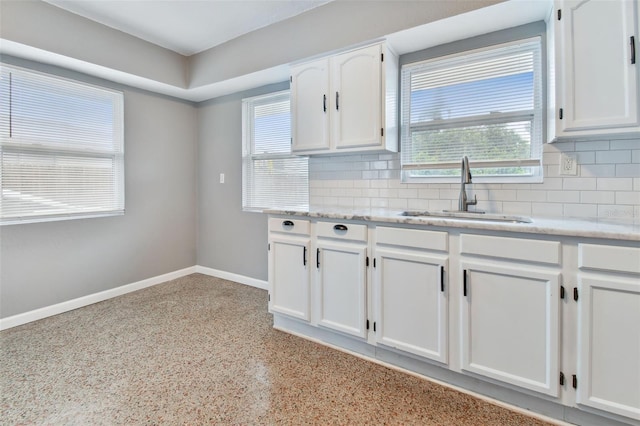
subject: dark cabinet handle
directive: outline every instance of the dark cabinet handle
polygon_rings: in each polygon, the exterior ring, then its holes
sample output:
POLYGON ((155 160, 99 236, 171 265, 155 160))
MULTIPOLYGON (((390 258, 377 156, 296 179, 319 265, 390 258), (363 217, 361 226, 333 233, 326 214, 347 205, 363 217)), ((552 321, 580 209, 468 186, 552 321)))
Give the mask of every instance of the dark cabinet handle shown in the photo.
POLYGON ((306 257, 307 249, 305 245, 303 248, 303 265, 306 266, 307 260, 306 261, 307 255, 306 257))
POLYGON ((348 229, 349 228, 345 225, 341 224, 338 224, 333 227, 335 231, 347 231, 348 229))
POLYGON ((632 65, 636 63, 635 40, 634 36, 631 36, 630 39, 631 58, 631 63, 632 65))
POLYGON ((316 252, 316 264, 318 270, 320 266, 320 249, 318 248, 316 252))
POLYGON ((327 94, 323 95, 323 112, 326 112, 327 110, 326 99, 326 95, 327 94))
POLYGON ((339 93, 340 92, 336 91, 336 111, 340 110, 339 109, 339 93))
POLYGON ((441 292, 444 292, 444 266, 440 266, 440 286, 441 292))
POLYGON ((294 223, 293 222, 289 220, 286 220, 282 222, 282 225, 285 226, 294 226, 294 223))
POLYGON ((467 295, 467 269, 463 270, 463 294, 466 298, 467 295))

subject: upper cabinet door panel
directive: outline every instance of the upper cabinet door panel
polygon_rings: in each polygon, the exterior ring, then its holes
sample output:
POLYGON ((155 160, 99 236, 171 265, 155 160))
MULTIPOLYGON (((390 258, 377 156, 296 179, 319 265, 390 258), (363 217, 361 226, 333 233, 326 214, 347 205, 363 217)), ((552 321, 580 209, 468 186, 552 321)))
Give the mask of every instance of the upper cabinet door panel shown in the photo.
POLYGON ((382 124, 381 117, 382 104, 381 93, 381 45, 375 45, 370 47, 339 55, 331 59, 332 75, 333 136, 336 149, 372 146, 380 145, 382 124))
POLYGON ((564 1, 560 23, 564 43, 562 50, 564 62, 564 97, 562 131, 573 131, 634 126, 639 126, 637 85, 638 75, 637 64, 633 64, 633 58, 631 36, 637 44, 636 17, 636 1, 617 1, 583 0, 582 1, 564 1))
POLYGON ((292 68, 291 95, 292 127, 293 151, 298 152, 327 149, 330 147, 329 128, 329 82, 328 69, 329 63, 328 59, 323 59, 292 68))

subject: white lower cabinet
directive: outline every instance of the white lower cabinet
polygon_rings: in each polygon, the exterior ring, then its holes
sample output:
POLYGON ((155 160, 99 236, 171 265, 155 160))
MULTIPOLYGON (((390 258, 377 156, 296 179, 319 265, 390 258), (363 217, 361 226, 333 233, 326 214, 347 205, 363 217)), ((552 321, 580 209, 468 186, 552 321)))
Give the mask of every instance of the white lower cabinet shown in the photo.
POLYGON ((446 278, 448 272, 447 233, 428 231, 378 227, 376 231, 376 242, 374 263, 375 299, 375 318, 374 323, 375 341, 380 344, 446 364, 448 360, 448 285, 446 278))
POLYGON ((269 310, 307 321, 310 320, 310 297, 309 289, 310 283, 309 278, 310 230, 309 221, 272 218, 269 222, 269 310))
POLYGON ((317 227, 316 258, 317 279, 316 284, 316 305, 318 316, 317 321, 318 325, 358 337, 363 338, 367 337, 366 320, 367 295, 366 291, 367 281, 367 225, 342 224, 325 222, 318 222, 317 227))
POLYGON ((580 259, 578 281, 579 286, 578 309, 578 369, 577 400, 579 404, 640 420, 640 248, 583 244, 579 246, 580 259))
POLYGON ((455 371, 464 388, 482 380, 521 391, 514 403, 522 403, 522 394, 528 394, 533 408, 539 403, 560 404, 582 416, 595 416, 595 424, 617 422, 640 425, 640 247, 635 243, 590 243, 567 236, 556 242, 551 236, 537 237, 529 234, 474 232, 452 228, 385 226, 352 221, 341 222, 284 217, 269 218, 269 309, 278 328, 318 339, 398 364, 423 365, 427 372, 440 367, 455 371))
POLYGON ((462 234, 461 239, 462 260, 460 266, 462 280, 461 328, 462 354, 462 370, 556 397, 559 395, 560 329, 560 271, 558 267, 553 268, 534 265, 525 261, 535 262, 541 259, 559 262, 559 242, 554 242, 462 234), (495 254, 501 258, 490 259, 495 254), (548 255, 555 252, 557 257, 548 255))

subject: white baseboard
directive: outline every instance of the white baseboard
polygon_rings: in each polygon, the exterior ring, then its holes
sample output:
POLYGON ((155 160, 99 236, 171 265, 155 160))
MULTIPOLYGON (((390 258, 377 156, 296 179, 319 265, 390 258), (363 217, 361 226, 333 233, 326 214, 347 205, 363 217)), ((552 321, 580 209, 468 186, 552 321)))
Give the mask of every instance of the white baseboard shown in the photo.
POLYGON ((268 289, 268 285, 267 281, 257 279, 237 274, 219 270, 207 267, 197 265, 194 272, 232 281, 246 285, 266 290, 268 289))
POLYGON ((4 330, 72 310, 86 306, 128 293, 156 285, 168 281, 192 274, 196 272, 196 266, 190 267, 157 276, 97 293, 81 297, 49 306, 5 318, 0 319, 0 330, 4 330))
POLYGON ((195 273, 199 273, 236 282, 242 284, 266 290, 269 284, 265 281, 215 269, 197 265, 118 287, 82 297, 26 312, 5 318, 0 318, 0 331, 69 311, 99 302, 128 293, 149 287, 189 275, 195 273))

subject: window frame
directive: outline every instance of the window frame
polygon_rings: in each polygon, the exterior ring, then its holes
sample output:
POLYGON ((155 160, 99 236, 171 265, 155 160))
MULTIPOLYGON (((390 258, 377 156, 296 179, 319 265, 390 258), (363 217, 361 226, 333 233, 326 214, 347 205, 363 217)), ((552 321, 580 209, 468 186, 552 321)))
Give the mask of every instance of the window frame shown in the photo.
MULTIPOLYGON (((249 97, 242 99, 242 210, 246 212, 262 212, 269 209, 293 208, 300 209, 309 209, 309 175, 308 156, 304 156, 296 155, 291 152, 291 143, 288 144, 289 151, 286 153, 279 152, 270 154, 260 153, 255 153, 255 125, 252 112, 255 105, 266 104, 270 99, 277 103, 285 98, 290 101, 291 89, 287 89, 249 97), (301 196, 306 195, 306 201, 289 205, 257 205, 249 190, 248 185, 254 186, 255 178, 255 170, 256 162, 261 161, 269 161, 272 160, 293 160, 306 161, 306 190, 301 196)), ((291 133, 289 129, 289 135, 288 139, 291 140, 291 133)), ((289 108, 289 117, 291 112, 289 108)))
POLYGON ((546 57, 544 32, 532 31, 518 37, 508 36, 508 29, 498 35, 501 41, 489 43, 476 48, 459 48, 454 53, 442 54, 442 47, 431 48, 422 53, 428 58, 414 60, 402 64, 400 75, 400 94, 401 182, 406 183, 457 183, 461 179, 459 174, 448 176, 417 176, 411 172, 416 170, 439 169, 460 170, 461 161, 455 161, 435 163, 407 164, 404 154, 410 145, 412 132, 429 129, 462 129, 477 126, 531 121, 531 149, 536 151, 537 158, 531 158, 507 163, 489 160, 468 160, 472 169, 481 166, 485 168, 498 167, 532 167, 533 174, 526 175, 473 175, 474 183, 539 183, 543 181, 544 172, 543 157, 546 127, 546 83, 545 70, 546 57), (489 116, 473 116, 442 120, 437 123, 426 121, 411 124, 411 77, 405 78, 405 71, 426 65, 435 69, 446 67, 446 62, 467 57, 523 44, 536 43, 533 78, 534 104, 532 109, 501 113, 489 116), (428 51, 434 51, 440 53, 432 56, 428 51))
MULTIPOLYGON (((59 140, 67 140, 80 137, 78 133, 63 133, 57 141, 49 143, 38 138, 31 140, 27 137, 14 137, 9 130, 9 135, 0 134, 0 164, 4 161, 2 157, 7 154, 40 156, 54 162, 81 158, 92 159, 111 159, 113 176, 109 183, 113 196, 108 204, 111 209, 101 209, 96 206, 92 209, 85 205, 74 209, 70 206, 66 211, 46 211, 36 214, 29 214, 25 211, 21 216, 11 215, 5 217, 2 207, 5 189, 3 187, 3 174, 0 172, 0 226, 58 221, 65 220, 116 216, 125 215, 125 150, 124 127, 124 92, 109 87, 88 83, 84 81, 14 65, 10 63, 0 62, 0 67, 10 70, 9 72, 33 75, 36 80, 40 78, 47 80, 59 82, 58 88, 75 87, 88 96, 93 89, 97 101, 99 92, 111 98, 113 120, 109 123, 114 133, 106 149, 88 145, 82 147, 78 144, 60 144, 59 140)), ((69 203, 76 188, 72 185, 67 185, 64 190, 57 193, 66 195, 69 203)), ((39 203, 52 205, 62 202, 42 198, 39 203)), ((14 120, 10 105, 6 122, 10 123, 14 120)), ((41 177, 40 183, 59 174, 46 174, 41 177)), ((26 200, 41 198, 32 194, 27 194, 22 197, 26 200)), ((9 88, 9 105, 13 103, 12 88, 9 88)), ((38 117, 41 124, 48 117, 38 117)), ((104 193, 98 192, 95 199, 101 197, 104 193)), ((13 124, 8 124, 10 129, 13 124)))

